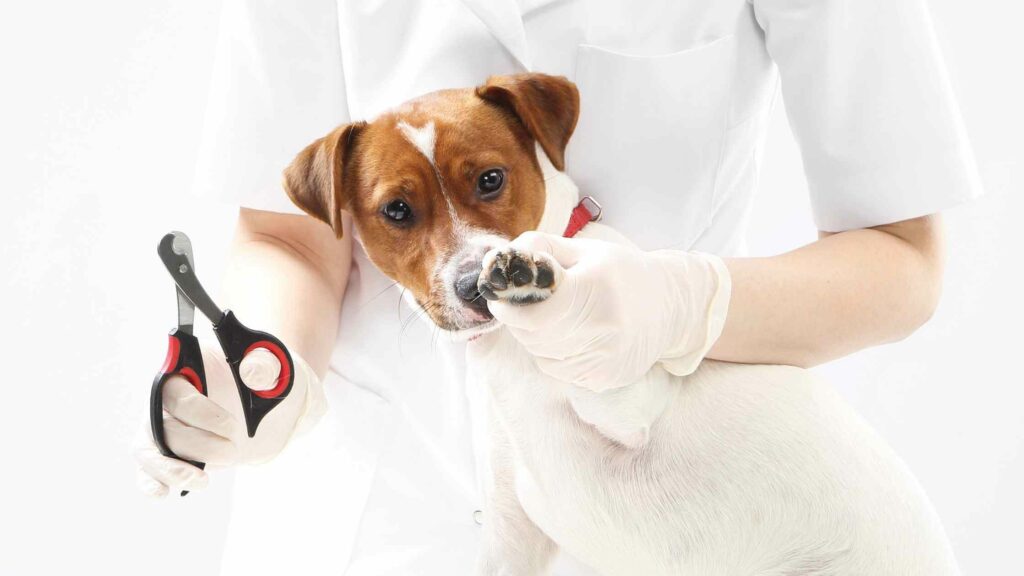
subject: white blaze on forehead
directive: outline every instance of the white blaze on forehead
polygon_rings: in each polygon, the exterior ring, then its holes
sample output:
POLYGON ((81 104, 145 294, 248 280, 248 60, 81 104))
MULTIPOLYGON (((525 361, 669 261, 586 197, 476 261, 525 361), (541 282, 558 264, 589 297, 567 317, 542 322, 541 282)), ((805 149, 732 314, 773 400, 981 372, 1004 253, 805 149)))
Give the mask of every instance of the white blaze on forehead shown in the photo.
POLYGON ((429 121, 422 127, 416 128, 404 121, 399 121, 397 127, 408 140, 425 156, 433 167, 435 163, 435 158, 434 153, 436 137, 435 136, 435 129, 433 121, 429 121))
POLYGON ((435 161, 436 132, 434 122, 430 121, 418 128, 414 127, 403 120, 397 123, 397 127, 409 142, 413 144, 428 161, 434 171, 446 203, 448 211, 453 221, 457 226, 462 225, 451 199, 446 191, 444 181, 435 161))

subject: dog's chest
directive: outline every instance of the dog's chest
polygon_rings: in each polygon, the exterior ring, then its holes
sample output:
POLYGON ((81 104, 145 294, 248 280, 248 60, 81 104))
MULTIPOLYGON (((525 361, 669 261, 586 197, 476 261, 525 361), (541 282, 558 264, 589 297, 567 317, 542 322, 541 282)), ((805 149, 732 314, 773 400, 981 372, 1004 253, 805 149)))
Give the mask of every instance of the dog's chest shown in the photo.
MULTIPOLYGON (((622 526, 636 526, 636 519, 608 515, 610 503, 635 494, 636 470, 648 468, 644 462, 653 452, 642 448, 650 437, 651 426, 669 400, 667 372, 655 371, 651 378, 612 393, 596 394, 558 381, 540 372, 531 356, 503 329, 471 344, 467 361, 469 384, 488 390, 490 407, 488 417, 490 458, 510 461, 511 465, 494 473, 514 475, 515 494, 530 518, 556 541, 579 556, 591 558, 630 539, 622 526), (639 449, 611 436, 635 442, 639 449)), ((627 516, 642 515, 643 504, 637 501, 636 509, 622 512, 627 516)))
POLYGON ((596 392, 562 382, 542 373, 532 357, 506 330, 502 329, 481 337, 482 342, 468 346, 467 366, 472 386, 481 386, 488 390, 494 418, 498 419, 512 439, 522 443, 520 450, 525 452, 548 446, 558 438, 569 438, 571 447, 597 442, 602 445, 613 443, 634 449, 642 448, 649 440, 651 427, 671 401, 673 376, 657 366, 637 382, 606 391, 596 392), (581 441, 578 436, 591 437, 596 429, 598 433, 595 440, 581 441))

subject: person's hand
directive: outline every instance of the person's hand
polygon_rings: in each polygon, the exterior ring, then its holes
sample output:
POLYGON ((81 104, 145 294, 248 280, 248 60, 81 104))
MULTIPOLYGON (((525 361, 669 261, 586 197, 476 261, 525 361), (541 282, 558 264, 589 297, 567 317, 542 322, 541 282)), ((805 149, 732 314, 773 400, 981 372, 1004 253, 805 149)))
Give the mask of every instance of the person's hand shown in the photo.
MULTIPOLYGON (((170 449, 182 458, 214 465, 229 465, 264 462, 276 456, 300 427, 305 428, 315 422, 324 411, 325 403, 322 385, 315 373, 301 357, 291 352, 295 374, 292 388, 288 396, 264 417, 254 437, 248 438, 237 389, 229 367, 219 347, 203 342, 202 349, 209 397, 203 396, 182 377, 173 377, 164 385, 163 396, 165 439, 170 449)), ((136 438, 136 459, 138 466, 138 486, 144 493, 155 496, 165 496, 171 488, 193 490, 205 487, 208 481, 206 472, 184 461, 164 456, 154 443, 150 429, 147 410, 145 425, 136 438)), ((243 358, 239 369, 244 383, 253 390, 268 390, 274 387, 280 371, 280 363, 274 355, 263 349, 257 349, 243 358)))
POLYGON ((541 370, 556 379, 598 391, 631 384, 660 361, 669 372, 679 375, 692 374, 721 332, 728 308, 731 286, 729 272, 720 258, 706 254, 666 250, 646 252, 630 246, 589 239, 570 239, 530 231, 511 242, 512 249, 526 253, 546 253, 554 258, 556 284, 549 299, 523 306, 492 300, 488 308, 535 357, 541 370))

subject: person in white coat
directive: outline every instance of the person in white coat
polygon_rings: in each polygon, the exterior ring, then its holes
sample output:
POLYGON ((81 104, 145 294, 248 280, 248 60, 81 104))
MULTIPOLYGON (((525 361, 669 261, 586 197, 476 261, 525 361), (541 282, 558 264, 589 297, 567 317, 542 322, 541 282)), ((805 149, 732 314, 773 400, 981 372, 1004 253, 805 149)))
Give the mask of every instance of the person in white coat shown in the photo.
MULTIPOLYGON (((980 194, 978 178, 937 47, 925 0, 306 0, 302 2, 227 0, 197 179, 198 192, 241 206, 223 296, 251 324, 280 336, 298 359, 296 391, 278 421, 249 440, 240 431, 230 377, 220 368, 211 369, 209 401, 182 384, 167 387, 168 441, 183 456, 222 465, 266 462, 261 466, 238 466, 231 523, 222 570, 227 574, 470 574, 478 545, 481 498, 477 480, 483 450, 472 434, 480 397, 463 382, 463 344, 446 341, 400 304, 400 289, 375 269, 351 234, 337 241, 329 227, 299 214, 281 189, 281 171, 299 150, 335 125, 372 117, 408 99, 435 89, 480 85, 489 75, 533 71, 566 76, 580 87, 582 115, 566 155, 568 173, 584 192, 603 203, 605 220, 645 250, 701 251, 723 257, 732 285, 725 325, 701 349, 706 357, 728 361, 812 366, 876 344, 904 338, 929 318, 939 298, 944 261, 938 212, 980 194), (780 88, 800 148, 820 240, 771 258, 745 258, 744 229, 754 198, 767 122, 780 88)), ((149 493, 166 495, 169 487, 202 488, 208 474, 162 455, 145 441, 139 451, 140 485, 149 493)), ((266 363, 248 360, 247 382, 257 387, 266 363)), ((562 558, 554 574, 587 574, 587 570, 562 558)), ((686 329, 710 320, 690 317, 688 326, 642 326, 644 330, 686 329)))

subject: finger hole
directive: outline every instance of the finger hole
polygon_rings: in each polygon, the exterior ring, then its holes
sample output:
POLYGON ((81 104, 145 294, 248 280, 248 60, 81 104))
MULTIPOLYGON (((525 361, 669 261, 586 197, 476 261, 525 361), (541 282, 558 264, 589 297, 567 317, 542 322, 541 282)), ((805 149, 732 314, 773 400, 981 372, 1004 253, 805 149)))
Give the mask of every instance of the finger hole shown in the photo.
POLYGON ((272 389, 277 385, 277 381, 281 371, 281 364, 277 357, 270 351, 264 348, 257 348, 244 357, 239 366, 239 373, 246 386, 253 390, 263 391, 272 389))

